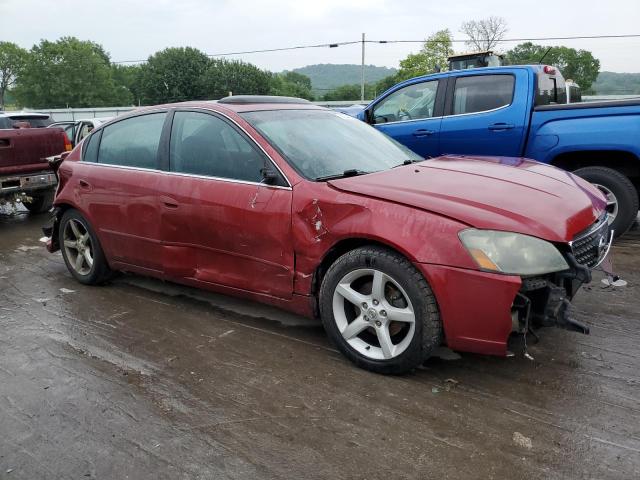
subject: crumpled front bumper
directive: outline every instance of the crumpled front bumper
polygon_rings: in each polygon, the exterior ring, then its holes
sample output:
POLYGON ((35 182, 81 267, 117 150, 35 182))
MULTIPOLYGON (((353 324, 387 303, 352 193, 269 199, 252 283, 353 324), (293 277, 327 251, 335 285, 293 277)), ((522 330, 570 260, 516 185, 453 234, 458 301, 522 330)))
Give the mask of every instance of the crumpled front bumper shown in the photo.
POLYGON ((531 327, 554 326, 587 334, 590 328, 570 316, 570 302, 582 284, 591 282, 591 269, 578 263, 570 253, 566 257, 570 267, 567 271, 529 278, 430 264, 417 264, 429 282, 436 296, 447 343, 451 349, 491 355, 506 355, 509 337, 512 332, 526 333, 531 327))

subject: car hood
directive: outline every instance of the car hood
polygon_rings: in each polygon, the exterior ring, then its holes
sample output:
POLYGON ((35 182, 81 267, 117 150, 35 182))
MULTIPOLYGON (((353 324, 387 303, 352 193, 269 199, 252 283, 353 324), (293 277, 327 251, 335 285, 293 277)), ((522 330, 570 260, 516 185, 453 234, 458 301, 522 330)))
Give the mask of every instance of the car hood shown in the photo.
POLYGON ((446 216, 473 227, 478 228, 517 232, 556 242, 569 242, 579 232, 587 228, 601 216, 606 206, 604 197, 597 189, 585 181, 565 171, 527 159, 506 157, 445 156, 372 174, 329 181, 332 187, 347 192, 364 195, 406 205, 446 216))

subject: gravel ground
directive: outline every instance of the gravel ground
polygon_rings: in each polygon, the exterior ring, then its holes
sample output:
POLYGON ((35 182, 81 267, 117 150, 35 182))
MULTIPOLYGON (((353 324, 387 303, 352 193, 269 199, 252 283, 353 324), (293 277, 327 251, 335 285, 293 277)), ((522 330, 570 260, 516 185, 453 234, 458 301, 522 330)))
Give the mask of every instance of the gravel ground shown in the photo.
POLYGON ((319 324, 260 305, 135 276, 122 276, 106 287, 86 287, 72 281, 59 254, 49 255, 38 241, 45 218, 22 214, 0 217, 0 479, 302 478, 432 478, 623 479, 640 478, 640 292, 640 232, 633 231, 614 247, 616 269, 630 285, 614 290, 603 288, 599 276, 575 300, 575 316, 592 327, 589 337, 552 328, 540 331, 540 342, 529 347, 535 361, 523 357, 499 358, 445 352, 414 373, 401 377, 381 377, 355 368, 329 345, 319 324))

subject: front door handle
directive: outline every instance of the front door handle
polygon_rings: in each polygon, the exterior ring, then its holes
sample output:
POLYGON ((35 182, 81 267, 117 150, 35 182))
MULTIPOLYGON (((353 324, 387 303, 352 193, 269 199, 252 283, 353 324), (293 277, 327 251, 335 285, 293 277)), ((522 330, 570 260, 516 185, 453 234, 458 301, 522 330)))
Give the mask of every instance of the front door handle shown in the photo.
POLYGON ((172 198, 167 196, 162 196, 164 197, 161 197, 162 202, 165 208, 173 209, 177 209, 179 206, 178 202, 176 201, 172 198))
POLYGON ((499 122, 501 123, 496 123, 488 125, 488 129, 492 131, 498 131, 514 129, 516 125, 507 123, 499 122))
POLYGON ((426 137, 434 134, 436 132, 435 131, 424 129, 419 129, 415 131, 411 134, 415 137, 426 137))
POLYGON ((81 179, 80 181, 79 179, 79 185, 82 189, 86 189, 87 190, 91 189, 91 185, 86 181, 81 179))

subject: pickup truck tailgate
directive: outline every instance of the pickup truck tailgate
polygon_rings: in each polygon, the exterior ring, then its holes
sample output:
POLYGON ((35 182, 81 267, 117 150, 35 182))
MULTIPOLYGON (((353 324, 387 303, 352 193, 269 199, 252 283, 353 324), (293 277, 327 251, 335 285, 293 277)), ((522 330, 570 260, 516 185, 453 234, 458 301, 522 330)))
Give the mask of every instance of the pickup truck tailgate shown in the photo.
POLYGON ((46 157, 62 153, 65 149, 65 132, 61 129, 53 128, 47 129, 43 128, 31 129, 0 129, 0 175, 17 173, 24 171, 33 171, 39 169, 49 169, 46 157))

